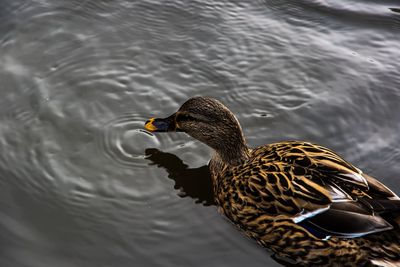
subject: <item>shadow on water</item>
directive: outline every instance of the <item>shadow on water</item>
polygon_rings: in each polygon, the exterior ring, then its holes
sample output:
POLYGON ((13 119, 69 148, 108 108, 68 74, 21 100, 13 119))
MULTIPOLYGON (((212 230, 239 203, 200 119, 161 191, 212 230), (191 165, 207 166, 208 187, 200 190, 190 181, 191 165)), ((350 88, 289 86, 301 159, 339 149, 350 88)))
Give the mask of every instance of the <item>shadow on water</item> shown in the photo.
MULTIPOLYGON (((180 158, 173 154, 164 152, 154 148, 149 148, 145 150, 146 158, 151 161, 150 165, 156 165, 166 170, 168 174, 168 178, 172 179, 175 183, 174 188, 179 190, 178 196, 183 197, 181 198, 188 197, 195 199, 197 204, 201 204, 205 206, 211 206, 216 205, 213 195, 212 181, 207 164, 197 168, 189 168, 180 158)), ((268 255, 275 261, 283 266, 289 267, 298 266, 288 261, 288 259, 281 258, 273 254, 265 254, 268 255)))
POLYGON ((180 158, 173 154, 163 152, 153 148, 149 148, 145 150, 145 154, 150 161, 154 164, 165 169, 168 173, 168 178, 169 178, 175 181, 174 188, 180 190, 179 197, 190 197, 196 200, 196 203, 206 206, 215 205, 213 193, 211 177, 207 165, 197 168, 189 168, 180 158))

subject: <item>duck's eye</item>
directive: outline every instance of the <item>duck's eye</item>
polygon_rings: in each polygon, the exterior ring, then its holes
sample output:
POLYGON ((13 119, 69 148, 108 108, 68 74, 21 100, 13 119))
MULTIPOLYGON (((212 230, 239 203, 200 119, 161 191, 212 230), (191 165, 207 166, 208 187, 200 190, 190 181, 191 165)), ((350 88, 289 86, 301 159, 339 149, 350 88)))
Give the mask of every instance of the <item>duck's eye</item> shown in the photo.
POLYGON ((178 122, 185 121, 195 120, 195 118, 190 115, 186 113, 180 113, 182 114, 178 114, 176 118, 177 123, 178 122))

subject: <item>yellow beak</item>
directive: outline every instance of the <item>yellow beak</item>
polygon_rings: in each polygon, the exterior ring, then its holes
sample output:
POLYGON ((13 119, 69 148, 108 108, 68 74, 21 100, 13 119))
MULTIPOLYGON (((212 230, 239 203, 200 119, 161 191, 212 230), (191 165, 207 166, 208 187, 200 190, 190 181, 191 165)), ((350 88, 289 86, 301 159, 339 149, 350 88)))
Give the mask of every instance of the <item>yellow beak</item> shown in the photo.
POLYGON ((157 129, 156 125, 155 127, 153 123, 155 119, 156 118, 152 118, 148 120, 145 124, 144 128, 149 131, 152 132, 156 131, 157 129))

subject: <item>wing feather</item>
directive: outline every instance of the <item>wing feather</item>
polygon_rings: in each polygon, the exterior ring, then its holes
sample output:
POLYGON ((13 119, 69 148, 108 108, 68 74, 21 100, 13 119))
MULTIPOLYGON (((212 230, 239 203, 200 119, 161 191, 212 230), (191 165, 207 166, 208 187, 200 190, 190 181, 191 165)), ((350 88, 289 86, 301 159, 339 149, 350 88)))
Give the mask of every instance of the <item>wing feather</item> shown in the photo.
POLYGON ((249 166, 252 172, 248 181, 261 194, 268 195, 268 201, 257 201, 257 207, 264 212, 276 212, 272 215, 286 216, 308 229, 314 233, 320 233, 322 237, 332 235, 350 238, 392 229, 393 225, 385 219, 385 213, 400 212, 400 199, 391 190, 375 179, 365 174, 329 149, 313 144, 301 142, 287 142, 274 144, 256 149, 252 152, 259 158, 253 163, 258 166, 262 164, 261 168, 249 166))

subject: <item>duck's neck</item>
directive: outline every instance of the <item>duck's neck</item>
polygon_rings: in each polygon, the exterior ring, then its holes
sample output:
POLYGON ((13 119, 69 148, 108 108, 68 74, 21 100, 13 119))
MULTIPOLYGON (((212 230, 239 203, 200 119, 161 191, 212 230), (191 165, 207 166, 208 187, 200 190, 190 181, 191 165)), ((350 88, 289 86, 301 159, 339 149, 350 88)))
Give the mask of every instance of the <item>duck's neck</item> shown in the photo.
POLYGON ((231 122, 225 124, 222 130, 218 130, 216 135, 214 135, 212 139, 208 139, 205 143, 214 149, 214 154, 210 160, 209 165, 211 175, 215 187, 218 183, 217 180, 226 168, 234 167, 245 163, 250 157, 250 153, 251 151, 248 147, 240 125, 238 121, 232 113, 229 117, 231 122))
POLYGON ((242 142, 235 145, 226 145, 224 149, 214 149, 214 154, 211 159, 209 163, 210 173, 213 180, 214 187, 218 184, 217 180, 227 167, 229 168, 240 165, 246 162, 249 158, 250 150, 246 145, 243 138, 242 142))
POLYGON ((225 140, 220 144, 222 145, 215 149, 216 154, 217 154, 219 159, 226 165, 232 166, 236 166, 242 164, 249 159, 249 154, 249 148, 248 148, 244 137, 240 129, 236 135, 227 136, 225 140))
POLYGON ((218 151, 216 150, 215 152, 224 164, 232 166, 236 166, 244 163, 249 157, 249 149, 245 146, 239 146, 234 145, 236 146, 226 148, 222 151, 218 151))

